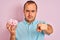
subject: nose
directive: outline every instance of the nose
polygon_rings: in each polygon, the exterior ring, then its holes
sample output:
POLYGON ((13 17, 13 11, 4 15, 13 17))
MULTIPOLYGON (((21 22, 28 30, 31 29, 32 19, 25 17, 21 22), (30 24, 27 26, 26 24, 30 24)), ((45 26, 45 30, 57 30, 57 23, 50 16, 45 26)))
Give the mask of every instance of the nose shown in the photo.
POLYGON ((31 15, 31 11, 30 10, 29 15, 31 15))

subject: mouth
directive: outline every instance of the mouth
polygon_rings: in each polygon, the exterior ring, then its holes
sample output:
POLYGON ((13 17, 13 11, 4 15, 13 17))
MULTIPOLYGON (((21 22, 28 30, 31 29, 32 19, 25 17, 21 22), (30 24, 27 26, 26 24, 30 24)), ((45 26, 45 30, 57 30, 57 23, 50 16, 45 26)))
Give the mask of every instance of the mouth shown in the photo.
POLYGON ((32 16, 28 16, 29 19, 33 17, 32 16))

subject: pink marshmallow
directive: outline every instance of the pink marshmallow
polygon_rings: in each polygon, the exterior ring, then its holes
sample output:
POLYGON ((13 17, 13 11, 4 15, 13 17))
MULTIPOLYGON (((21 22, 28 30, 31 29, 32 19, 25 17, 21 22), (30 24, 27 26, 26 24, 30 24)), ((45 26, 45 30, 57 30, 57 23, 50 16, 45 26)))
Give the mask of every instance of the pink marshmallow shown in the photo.
POLYGON ((17 25, 18 23, 18 21, 13 19, 9 19, 11 20, 8 20, 8 23, 12 25, 17 25))

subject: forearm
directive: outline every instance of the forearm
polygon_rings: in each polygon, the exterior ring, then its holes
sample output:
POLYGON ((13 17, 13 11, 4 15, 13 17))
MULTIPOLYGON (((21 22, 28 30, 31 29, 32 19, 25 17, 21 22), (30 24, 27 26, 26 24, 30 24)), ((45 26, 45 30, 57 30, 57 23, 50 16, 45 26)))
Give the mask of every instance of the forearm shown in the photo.
POLYGON ((10 40, 16 40, 16 36, 15 35, 11 35, 10 38, 10 40))

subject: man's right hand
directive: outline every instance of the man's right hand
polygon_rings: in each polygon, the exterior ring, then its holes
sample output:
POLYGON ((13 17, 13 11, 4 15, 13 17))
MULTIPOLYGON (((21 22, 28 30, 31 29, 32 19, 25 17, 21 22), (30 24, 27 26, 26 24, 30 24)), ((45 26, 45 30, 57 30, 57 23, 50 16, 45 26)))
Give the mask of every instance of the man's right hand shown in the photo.
POLYGON ((8 30, 10 33, 10 40, 16 40, 16 38, 14 37, 16 37, 15 33, 16 27, 16 25, 12 25, 8 23, 7 22, 6 26, 8 30))
POLYGON ((10 34, 15 35, 15 31, 18 21, 13 19, 9 19, 11 20, 8 20, 6 26, 8 30, 10 33, 10 34))
POLYGON ((12 19, 8 20, 8 21, 6 25, 7 28, 10 33, 10 40, 16 40, 16 34, 15 36, 16 32, 16 30, 15 32, 17 25, 18 21, 13 19, 12 19))
POLYGON ((15 35, 15 33, 16 25, 12 25, 8 23, 7 22, 6 26, 11 35, 15 35))

